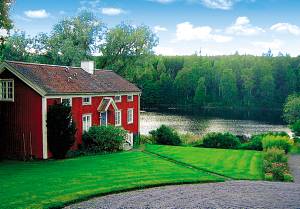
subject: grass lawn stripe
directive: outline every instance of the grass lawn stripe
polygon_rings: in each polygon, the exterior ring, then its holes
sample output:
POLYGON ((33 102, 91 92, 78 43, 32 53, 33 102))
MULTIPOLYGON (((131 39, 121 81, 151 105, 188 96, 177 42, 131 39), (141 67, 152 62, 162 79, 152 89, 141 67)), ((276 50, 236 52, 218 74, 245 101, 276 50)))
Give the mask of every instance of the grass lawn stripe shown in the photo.
POLYGON ((263 179, 262 162, 262 154, 261 152, 245 150, 237 150, 215 149, 202 148, 188 147, 164 146, 158 145, 147 145, 145 149, 150 152, 152 152, 171 159, 197 167, 197 168, 212 172, 235 179, 259 180, 263 179))
POLYGON ((71 159, 56 161, 19 162, 9 161, 0 162, 0 183, 1 187, 0 194, 0 208, 29 208, 60 207, 72 202, 86 199, 90 197, 117 192, 162 185, 189 183, 210 182, 223 181, 221 179, 203 172, 196 171, 144 153, 136 151, 127 152, 104 155, 82 157, 71 159))

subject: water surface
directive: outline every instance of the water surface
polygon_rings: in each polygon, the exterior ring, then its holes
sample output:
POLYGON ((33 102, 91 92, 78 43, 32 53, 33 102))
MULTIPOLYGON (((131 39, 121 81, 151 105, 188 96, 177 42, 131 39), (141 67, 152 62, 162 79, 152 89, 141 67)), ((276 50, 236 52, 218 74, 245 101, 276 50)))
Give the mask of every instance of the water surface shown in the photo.
POLYGON ((163 124, 167 125, 175 129, 181 133, 185 133, 189 132, 198 135, 203 135, 210 132, 230 132, 234 134, 241 135, 250 135, 273 131, 271 132, 275 132, 284 131, 291 135, 290 129, 279 120, 276 121, 246 119, 224 118, 222 117, 202 115, 199 113, 190 114, 174 113, 167 112, 163 113, 157 112, 141 112, 141 134, 149 134, 149 131, 153 130, 157 128, 163 124))

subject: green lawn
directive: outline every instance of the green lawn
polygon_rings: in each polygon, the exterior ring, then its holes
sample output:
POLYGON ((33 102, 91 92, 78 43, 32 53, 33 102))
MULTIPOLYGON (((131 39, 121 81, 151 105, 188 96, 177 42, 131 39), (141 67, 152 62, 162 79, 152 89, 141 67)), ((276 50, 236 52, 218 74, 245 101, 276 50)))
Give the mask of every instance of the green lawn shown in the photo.
MULTIPOLYGON (((156 185, 193 182, 201 182, 222 181, 223 179, 167 161, 155 156, 136 151, 112 154, 83 157, 57 161, 22 162, 8 161, 0 162, 0 208, 35 208, 61 206, 66 203, 97 195, 113 192, 156 185)), ((160 147, 152 147, 157 149, 160 147)))
POLYGON ((188 147, 163 146, 159 145, 147 145, 146 150, 177 161, 184 163, 189 164, 195 167, 220 174, 234 179, 245 179, 256 180, 263 179, 262 160, 262 153, 255 151, 215 149, 188 147))

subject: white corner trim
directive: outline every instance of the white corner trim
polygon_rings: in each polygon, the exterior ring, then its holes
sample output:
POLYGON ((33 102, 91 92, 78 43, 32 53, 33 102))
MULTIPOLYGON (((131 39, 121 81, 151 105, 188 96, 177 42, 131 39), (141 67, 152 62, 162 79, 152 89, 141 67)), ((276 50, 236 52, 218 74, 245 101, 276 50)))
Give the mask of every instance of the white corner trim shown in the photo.
POLYGON ((43 159, 48 159, 48 151, 47 134, 47 126, 46 122, 47 118, 47 99, 44 97, 42 97, 42 138, 43 154, 43 159))

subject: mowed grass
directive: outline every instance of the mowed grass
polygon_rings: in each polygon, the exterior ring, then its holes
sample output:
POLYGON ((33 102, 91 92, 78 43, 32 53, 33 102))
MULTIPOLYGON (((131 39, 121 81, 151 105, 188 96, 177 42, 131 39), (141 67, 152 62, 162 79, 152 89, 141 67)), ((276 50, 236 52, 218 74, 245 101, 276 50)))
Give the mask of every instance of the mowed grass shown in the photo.
POLYGON ((188 164, 201 169, 209 171, 226 176, 235 179, 259 180, 263 179, 262 158, 262 153, 257 151, 240 150, 220 149, 212 149, 204 148, 171 146, 151 145, 147 145, 146 150, 177 161, 188 164))
POLYGON ((109 193, 151 186, 169 184, 222 181, 223 179, 167 161, 155 156, 136 151, 112 154, 83 157, 71 159, 55 161, 22 162, 8 161, 0 162, 0 208, 33 208, 60 207, 67 203, 77 200, 83 200, 89 197, 109 193))

